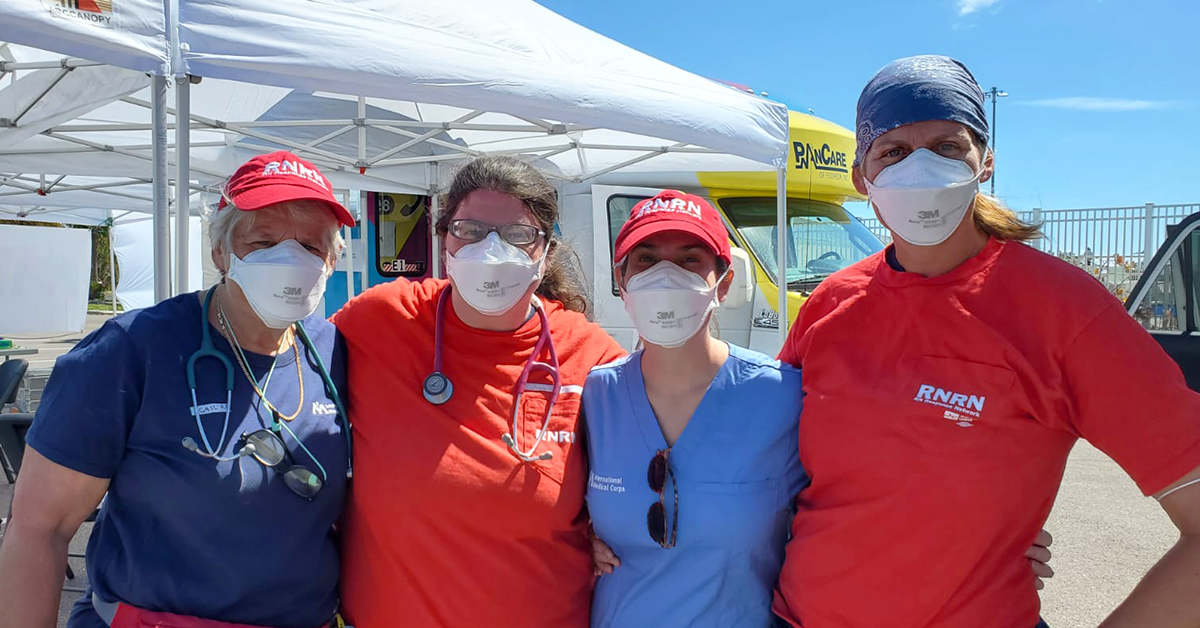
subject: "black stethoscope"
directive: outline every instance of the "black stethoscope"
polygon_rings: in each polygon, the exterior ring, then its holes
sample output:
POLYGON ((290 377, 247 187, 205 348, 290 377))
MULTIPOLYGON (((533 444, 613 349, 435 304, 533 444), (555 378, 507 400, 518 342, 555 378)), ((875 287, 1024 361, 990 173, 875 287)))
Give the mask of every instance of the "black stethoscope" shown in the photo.
MULTIPOLYGON (((208 291, 203 302, 201 328, 202 335, 200 348, 189 357, 186 366, 186 376, 192 399, 192 408, 200 435, 208 454, 201 452, 197 446, 188 447, 185 439, 185 447, 207 457, 219 459, 218 454, 224 444, 229 424, 234 375, 233 365, 227 356, 216 350, 211 338, 209 319, 210 305, 217 287, 213 287, 208 291), (213 358, 219 361, 225 370, 227 399, 224 412, 225 416, 221 436, 215 449, 211 446, 201 419, 201 413, 196 394, 195 363, 204 358, 213 358)), ((353 477, 352 436, 352 427, 337 390, 319 353, 315 349, 313 344, 301 322, 297 320, 292 327, 301 340, 309 355, 313 357, 329 397, 333 402, 347 443, 347 478, 353 477)))
MULTIPOLYGON (((517 457, 526 462, 537 460, 549 460, 554 456, 549 450, 535 455, 536 450, 545 438, 554 404, 561 390, 559 363, 550 333, 548 318, 539 300, 535 295, 532 304, 539 317, 541 330, 537 343, 514 387, 514 400, 511 431, 500 438, 517 457), (546 370, 552 380, 551 393, 541 428, 532 447, 526 450, 520 450, 514 437, 518 430, 518 413, 521 397, 527 388, 529 376, 536 369, 546 370), (540 362, 537 358, 544 348, 549 354, 549 362, 540 362)), ((422 386, 425 399, 433 405, 442 405, 452 397, 454 388, 450 380, 442 371, 442 342, 446 303, 450 296, 452 287, 448 284, 439 297, 435 318, 434 370, 425 379, 422 386)))

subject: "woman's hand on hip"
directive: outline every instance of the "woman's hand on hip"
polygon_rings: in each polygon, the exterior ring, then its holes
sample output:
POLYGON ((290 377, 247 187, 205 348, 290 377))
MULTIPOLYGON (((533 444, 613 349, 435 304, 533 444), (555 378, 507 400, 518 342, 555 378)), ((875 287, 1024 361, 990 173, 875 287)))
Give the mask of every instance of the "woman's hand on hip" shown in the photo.
POLYGON ((1039 533, 1033 544, 1027 551, 1025 555, 1030 561, 1035 577, 1035 586, 1037 590, 1042 590, 1045 585, 1043 579, 1048 579, 1054 577, 1054 572, 1049 563, 1053 555, 1049 549, 1053 540, 1051 534, 1043 528, 1039 533))

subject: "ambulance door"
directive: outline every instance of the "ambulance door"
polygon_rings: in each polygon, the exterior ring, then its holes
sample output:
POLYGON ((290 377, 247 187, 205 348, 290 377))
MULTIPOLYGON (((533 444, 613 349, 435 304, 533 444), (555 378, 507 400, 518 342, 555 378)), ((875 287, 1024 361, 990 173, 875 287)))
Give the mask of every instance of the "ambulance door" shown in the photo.
MULTIPOLYGON (((621 227, 627 220, 634 205, 661 192, 662 188, 601 185, 592 185, 593 245, 594 308, 596 322, 604 328, 624 347, 631 350, 636 346, 638 335, 624 308, 612 270, 614 265, 613 254, 616 237, 621 227)), ((742 346, 749 345, 751 300, 742 296, 753 291, 754 276, 745 270, 749 265, 749 257, 743 254, 734 263, 735 273, 740 270, 745 277, 738 281, 725 301, 727 305, 718 309, 715 316, 717 333, 724 340, 742 346)))

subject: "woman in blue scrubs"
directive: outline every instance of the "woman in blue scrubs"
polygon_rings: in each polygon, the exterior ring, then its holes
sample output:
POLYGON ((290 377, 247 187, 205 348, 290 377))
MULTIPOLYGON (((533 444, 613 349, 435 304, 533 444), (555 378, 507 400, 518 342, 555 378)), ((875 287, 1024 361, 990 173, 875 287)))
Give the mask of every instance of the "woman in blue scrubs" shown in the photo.
POLYGON ((597 580, 592 609, 592 627, 670 626, 762 628, 770 624, 770 598, 781 566, 795 495, 807 481, 798 456, 798 419, 801 407, 800 371, 768 356, 723 342, 708 332, 710 314, 730 289, 730 241, 716 211, 702 198, 669 191, 637 204, 615 241, 616 279, 645 348, 589 373, 583 398, 590 468, 587 501, 595 532, 620 558, 620 567, 597 580))
POLYGON ((338 607, 338 556, 333 526, 342 511, 348 472, 348 428, 335 391, 345 378, 344 351, 333 325, 316 313, 326 279, 340 252, 339 224, 354 224, 351 215, 334 198, 327 180, 312 165, 285 152, 252 158, 230 180, 224 205, 210 223, 213 259, 224 280, 210 291, 187 293, 111 319, 58 360, 33 423, 0 556, 0 626, 55 626, 69 540, 104 497, 87 547, 87 568, 92 591, 77 602, 67 628, 95 628, 158 625, 178 627, 244 625, 284 628, 315 628, 330 623, 338 607))
MULTIPOLYGON (((612 363, 592 369, 585 383, 583 401, 590 469, 587 500, 595 533, 594 550, 598 575, 592 606, 592 628, 657 627, 767 628, 774 621, 770 605, 781 567, 797 494, 809 481, 799 459, 798 432, 801 404, 800 371, 765 355, 720 341, 707 330, 711 314, 725 296, 731 283, 729 239, 718 213, 702 198, 668 190, 635 206, 615 241, 615 276, 627 309, 641 337, 643 349, 612 363)), ((1049 577, 1049 535, 1044 533, 1028 553, 1037 577, 1049 577)))

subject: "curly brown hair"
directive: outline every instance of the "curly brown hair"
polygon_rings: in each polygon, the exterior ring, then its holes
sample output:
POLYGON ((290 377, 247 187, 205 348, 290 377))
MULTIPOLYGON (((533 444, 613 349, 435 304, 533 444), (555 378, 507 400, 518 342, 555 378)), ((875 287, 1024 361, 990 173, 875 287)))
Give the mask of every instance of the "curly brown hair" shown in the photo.
POLYGON ((582 271, 579 258, 575 251, 553 231, 558 218, 558 194, 552 184, 533 166, 510 156, 482 156, 474 159, 457 170, 441 203, 443 208, 436 221, 436 232, 443 237, 447 234, 449 224, 462 201, 472 192, 483 189, 503 193, 517 198, 528 208, 548 238, 545 269, 536 294, 543 298, 559 301, 568 309, 588 315, 590 311, 590 301, 581 279, 582 271))

